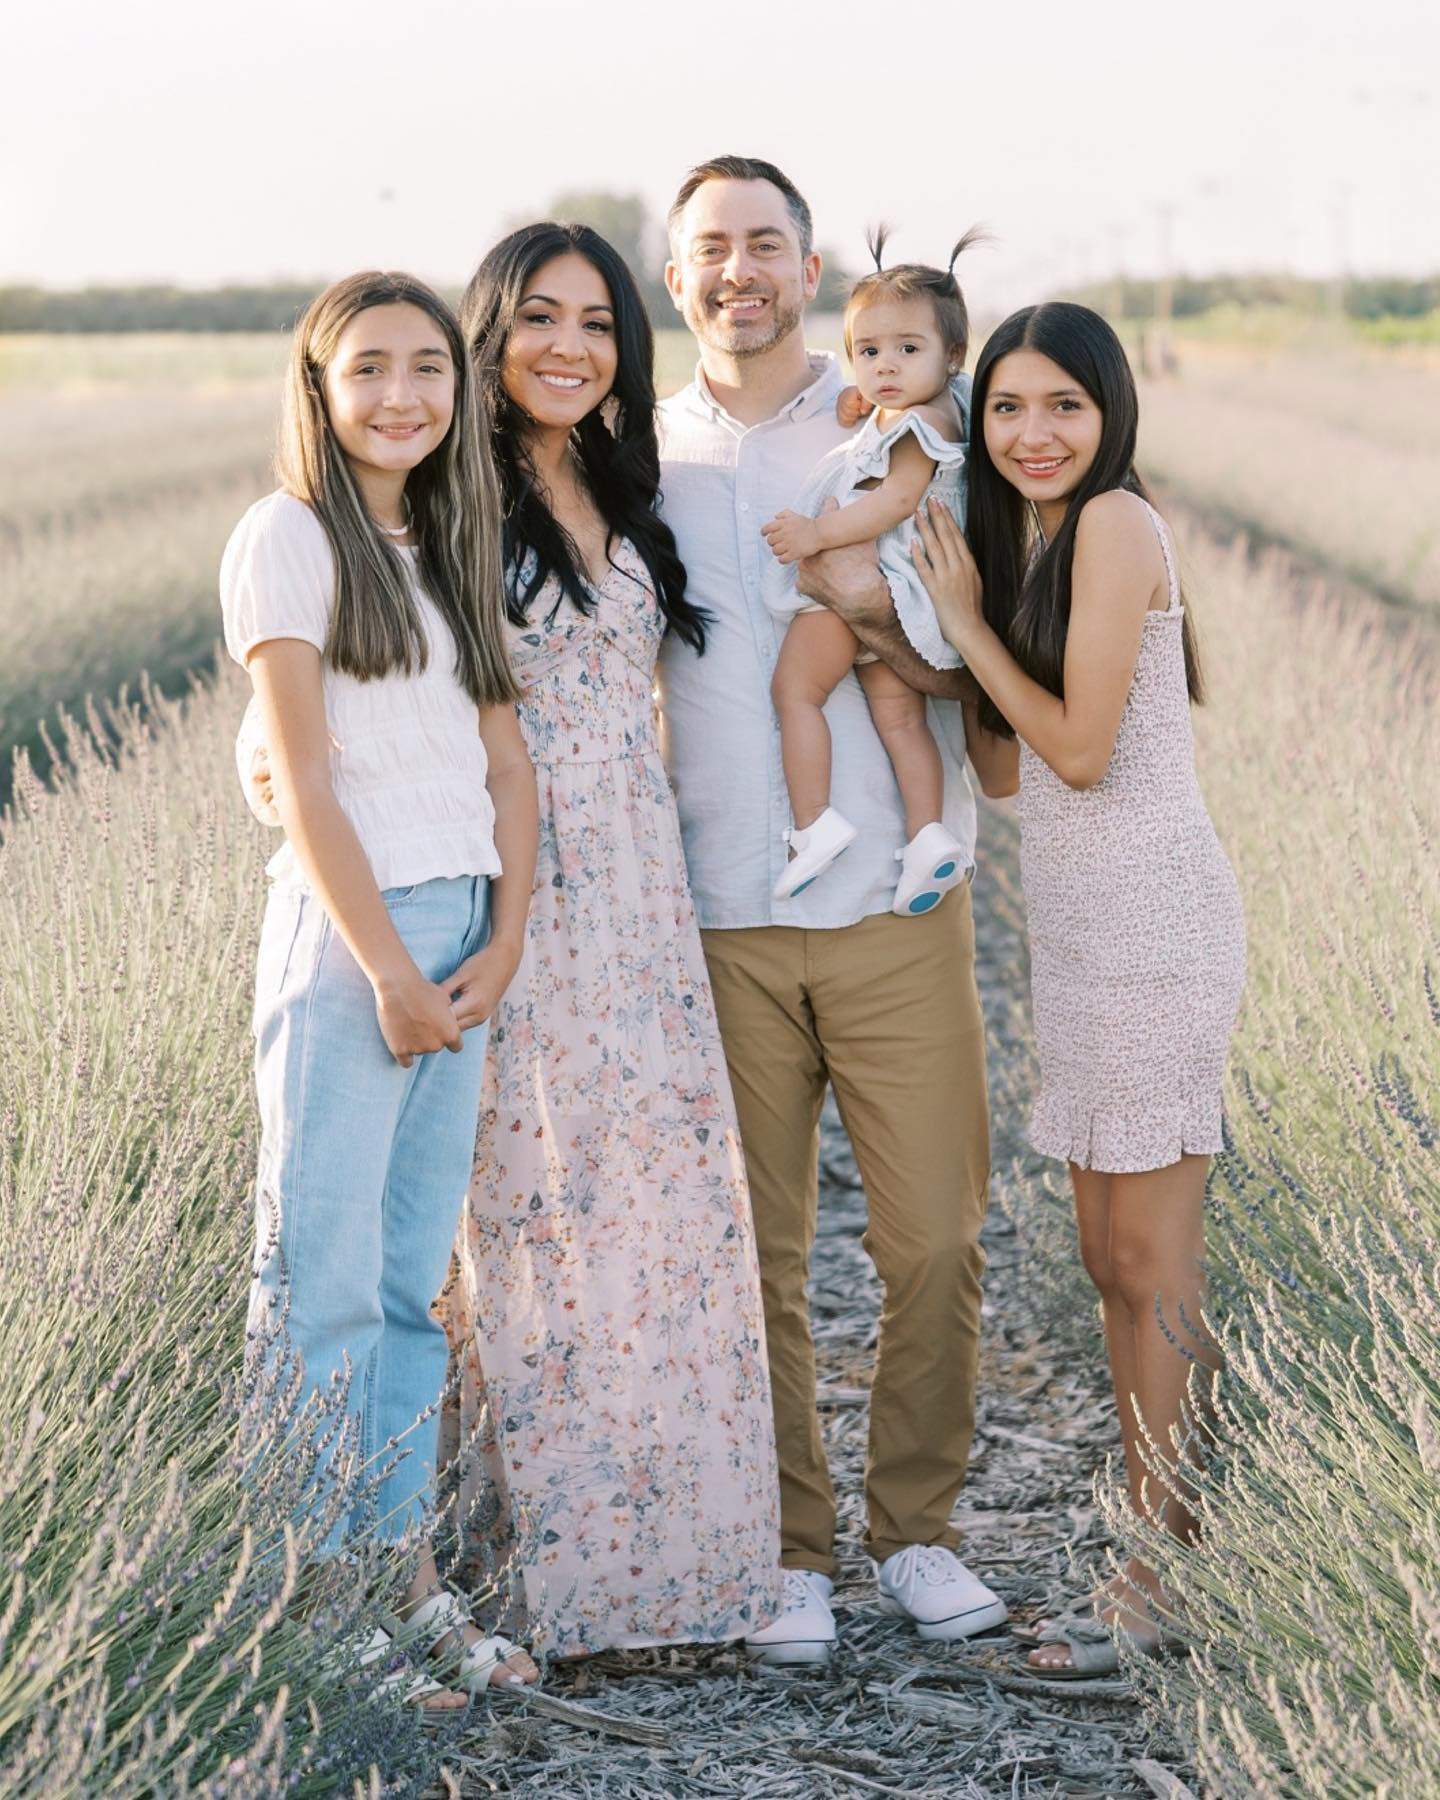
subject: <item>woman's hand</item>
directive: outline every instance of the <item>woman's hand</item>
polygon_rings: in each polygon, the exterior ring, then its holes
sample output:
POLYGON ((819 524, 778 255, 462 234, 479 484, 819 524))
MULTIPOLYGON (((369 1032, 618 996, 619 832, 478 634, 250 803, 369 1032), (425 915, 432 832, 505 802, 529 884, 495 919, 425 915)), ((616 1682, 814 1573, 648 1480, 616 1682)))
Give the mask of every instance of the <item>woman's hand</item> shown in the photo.
POLYGON ((456 1021, 462 1030, 468 1030, 487 1022, 514 977, 520 960, 516 952, 508 946, 493 941, 464 961, 444 985, 449 992, 456 1021))
POLYGON ((429 981, 413 966, 395 979, 378 981, 374 987, 378 1023, 386 1044, 395 1060, 408 1069, 416 1056, 447 1049, 457 1053, 463 1048, 462 1029, 445 987, 429 981))
POLYGON ((984 629, 983 592, 980 575, 964 537, 950 511, 940 501, 931 501, 916 514, 917 534, 911 549, 920 579, 932 601, 943 635, 963 657, 978 631, 984 629))
POLYGON ((782 564, 791 564, 819 552, 823 548, 814 519, 786 510, 760 528, 772 552, 782 564))

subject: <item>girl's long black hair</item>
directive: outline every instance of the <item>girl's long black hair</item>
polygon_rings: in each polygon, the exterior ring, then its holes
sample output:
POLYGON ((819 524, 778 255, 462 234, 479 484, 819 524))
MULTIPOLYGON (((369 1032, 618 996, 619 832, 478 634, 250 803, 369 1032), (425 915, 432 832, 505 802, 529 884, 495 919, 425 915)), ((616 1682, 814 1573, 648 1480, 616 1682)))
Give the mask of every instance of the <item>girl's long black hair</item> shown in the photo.
POLYGON ((573 449, 584 482, 609 530, 608 556, 621 537, 631 540, 649 571, 666 625, 698 652, 703 651, 708 615, 685 597, 686 574, 670 530, 656 511, 660 477, 653 373, 654 336, 635 282, 621 256, 590 226, 546 221, 530 224, 507 235, 488 252, 467 287, 461 307, 461 323, 487 405, 503 501, 503 552, 507 613, 513 624, 526 624, 534 597, 550 576, 557 576, 563 595, 584 613, 594 606, 575 545, 545 504, 524 441, 531 420, 506 394, 502 377, 505 349, 534 276, 545 263, 572 252, 585 258, 605 281, 612 303, 617 353, 616 379, 609 399, 581 419, 573 434, 573 449))
MULTIPOLYGON (((966 537, 983 581, 985 617, 1023 669, 1050 692, 1063 697, 1065 652, 1071 606, 1074 541, 1081 510, 1090 498, 1116 488, 1150 499, 1134 465, 1139 405, 1132 373, 1119 337, 1099 314, 1075 303, 1056 301, 1022 309, 1009 316, 986 341, 974 374, 969 454, 966 537), (1035 556, 1036 527, 1030 505, 991 461, 983 438, 990 382, 1000 359, 1018 350, 1032 350, 1050 359, 1085 390, 1102 414, 1101 439, 1094 459, 1071 498, 1063 521, 1053 540, 1035 556)), ((1188 691, 1194 703, 1203 700, 1203 683, 1189 610, 1181 620, 1188 691)), ((987 696, 981 708, 982 724, 1011 737, 1013 729, 987 696)))

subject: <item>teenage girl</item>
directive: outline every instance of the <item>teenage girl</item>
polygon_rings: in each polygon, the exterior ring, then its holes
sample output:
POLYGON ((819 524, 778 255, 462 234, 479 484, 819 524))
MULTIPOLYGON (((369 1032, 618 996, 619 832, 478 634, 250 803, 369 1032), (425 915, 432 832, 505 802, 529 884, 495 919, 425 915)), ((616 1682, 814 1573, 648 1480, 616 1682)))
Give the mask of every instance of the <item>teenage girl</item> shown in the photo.
POLYGON ((902 866, 892 911, 903 916, 925 913, 970 873, 970 858, 942 819, 943 778, 939 753, 927 722, 925 698, 861 643, 841 617, 797 592, 793 564, 824 549, 875 541, 900 621, 918 652, 936 667, 954 667, 958 659, 942 639, 910 558, 915 512, 923 498, 940 499, 963 517, 966 418, 961 394, 951 391, 968 354, 968 315, 953 269, 956 258, 979 235, 972 230, 956 245, 946 270, 911 263, 882 268, 884 232, 871 239, 876 271, 855 285, 844 315, 845 345, 862 399, 874 409, 857 434, 821 461, 792 510, 783 511, 761 529, 780 566, 766 585, 772 611, 790 620, 772 682, 793 822, 785 834, 792 855, 773 893, 787 899, 809 886, 854 839, 857 831, 830 801, 831 745, 823 708, 838 683, 854 667, 890 759, 905 807, 908 844, 895 853, 902 866), (820 512, 829 498, 839 501, 839 510, 820 512))
MULTIPOLYGON (((411 1542, 431 1507, 447 1337, 429 1309, 444 1279, 473 1148, 488 1017, 520 960, 536 850, 536 796, 504 647, 499 561, 499 510, 458 322, 437 295, 407 275, 363 273, 334 285, 311 305, 292 336, 276 492, 249 509, 229 541, 220 577, 227 646, 252 677, 285 844, 273 861, 258 962, 254 1019, 262 1135, 257 1186, 258 1248, 248 1327, 252 1346, 284 1342, 301 1367, 305 1394, 341 1383, 348 1422, 341 1441, 378 1470, 378 1534, 411 1542)), ((534 1663, 501 1639, 483 1640, 455 1596, 440 1588, 429 1540, 421 1538, 417 1573, 401 1597, 393 1630, 445 1662, 452 1688, 536 1678, 534 1663)), ((408 1697, 443 1711, 465 1697, 408 1674, 397 1679, 408 1697)), ((360 1661, 389 1661, 393 1645, 382 1631, 360 1661)))
MULTIPOLYGON (((1238 886, 1197 787, 1188 706, 1202 697, 1199 668, 1169 532, 1134 470, 1138 401, 1122 345, 1102 317, 1059 301, 1013 314, 987 341, 974 380, 967 542, 943 508, 921 519, 915 559, 944 632, 988 695, 981 719, 1018 740, 1021 861, 1030 935, 1034 1021, 1042 1081, 1030 1131, 1038 1151, 1070 1163, 1083 1261, 1100 1293, 1133 1507, 1187 1541, 1197 1530, 1183 1469, 1196 1444, 1190 1372, 1214 1368, 1218 1355, 1203 1326, 1203 1206, 1209 1158, 1222 1147, 1221 1081, 1246 966, 1238 886), (1146 1438, 1177 1466, 1166 1476, 1146 1472, 1146 1438)), ((1153 1652, 1165 1638, 1166 1598, 1152 1570, 1134 1558, 1098 1595, 1039 1627, 1031 1664, 1051 1678, 1097 1674, 1117 1667, 1116 1632, 1153 1652)))

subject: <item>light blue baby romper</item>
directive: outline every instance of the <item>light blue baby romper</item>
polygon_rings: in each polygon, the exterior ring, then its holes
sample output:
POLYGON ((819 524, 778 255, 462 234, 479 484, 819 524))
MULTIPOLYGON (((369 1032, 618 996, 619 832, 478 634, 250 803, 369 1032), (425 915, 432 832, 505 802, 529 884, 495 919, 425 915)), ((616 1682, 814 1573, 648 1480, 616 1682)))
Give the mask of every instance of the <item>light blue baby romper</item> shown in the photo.
MULTIPOLYGON (((883 478, 888 472, 892 446, 907 432, 912 432, 937 468, 922 502, 938 498, 964 526, 966 442, 948 442, 925 420, 908 411, 881 430, 872 414, 856 433, 818 462, 793 505, 795 513, 816 517, 824 501, 833 496, 842 507, 861 496, 860 481, 883 478)), ((915 569, 910 547, 915 535, 914 518, 907 518, 876 541, 880 565, 890 589, 899 621, 915 651, 936 669, 957 668, 962 660, 942 636, 932 606, 915 569)), ((784 621, 803 611, 825 610, 796 591, 796 565, 786 565, 771 557, 764 571, 763 595, 768 609, 784 621)), ((962 372, 949 383, 968 439, 970 424, 970 376, 962 372)))

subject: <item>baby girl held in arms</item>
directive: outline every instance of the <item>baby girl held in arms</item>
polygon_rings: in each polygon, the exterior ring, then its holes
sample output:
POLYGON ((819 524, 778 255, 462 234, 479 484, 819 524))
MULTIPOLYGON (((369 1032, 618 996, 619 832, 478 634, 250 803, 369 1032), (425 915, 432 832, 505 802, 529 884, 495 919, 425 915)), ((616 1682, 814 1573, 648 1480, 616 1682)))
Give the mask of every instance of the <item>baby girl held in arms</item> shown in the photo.
POLYGON ((953 270, 957 257, 978 235, 973 229, 956 245, 946 270, 913 263, 883 268, 884 232, 870 240, 877 269, 855 285, 844 315, 845 342, 862 402, 874 409, 857 434, 820 461, 795 504, 761 528, 776 561, 767 580, 766 602, 788 625, 772 683, 793 822, 785 834, 792 856, 773 892, 776 899, 790 898, 809 886, 856 838, 856 829, 830 801, 831 743, 823 706, 852 666, 865 693, 872 720, 889 756, 904 805, 908 843, 894 854, 902 866, 892 911, 903 916, 926 913, 970 873, 970 858, 942 820, 942 765, 926 716, 926 698, 862 645, 843 619, 797 592, 794 564, 825 549, 874 541, 900 622, 916 652, 937 668, 955 668, 960 660, 942 637, 910 555, 915 513, 922 501, 939 497, 962 519, 969 380, 962 375, 968 344, 968 312, 953 270))

